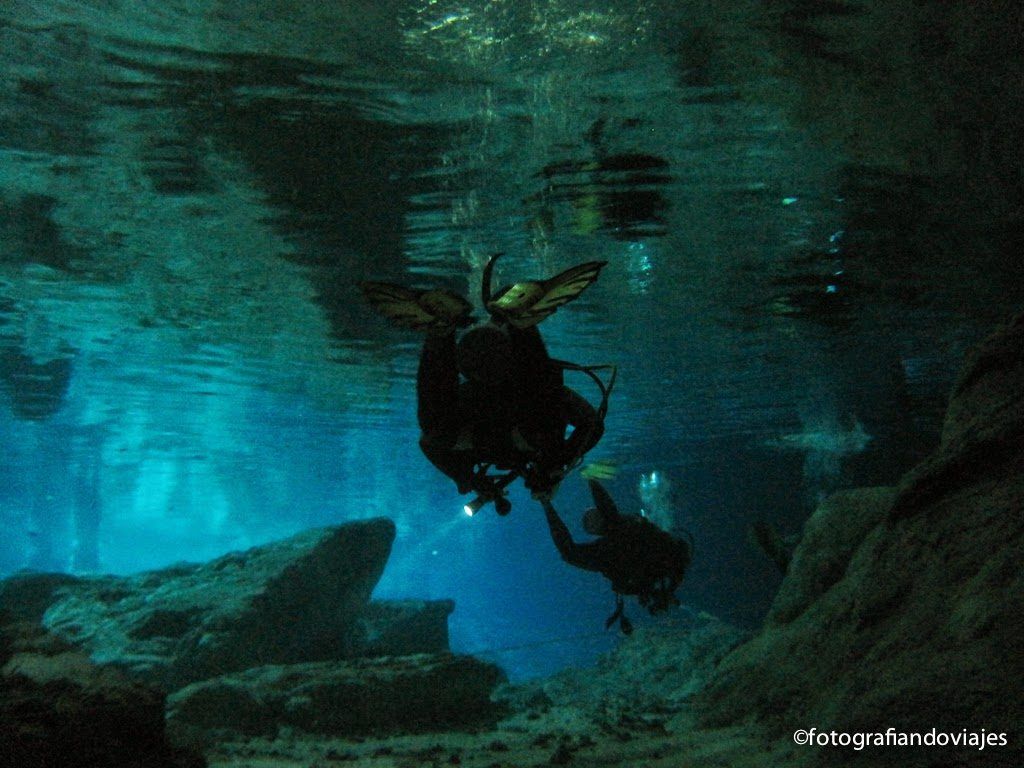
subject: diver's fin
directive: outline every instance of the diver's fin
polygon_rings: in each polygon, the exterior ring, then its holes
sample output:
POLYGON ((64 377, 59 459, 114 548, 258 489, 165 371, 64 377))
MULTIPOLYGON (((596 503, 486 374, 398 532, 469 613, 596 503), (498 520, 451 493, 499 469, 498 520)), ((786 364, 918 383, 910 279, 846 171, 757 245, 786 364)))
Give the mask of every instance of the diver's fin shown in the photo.
POLYGON ((594 479, 589 479, 588 482, 593 500, 598 510, 602 515, 604 519, 613 521, 619 519, 621 516, 616 504, 608 493, 598 481, 594 479))
POLYGON ((443 289, 420 291, 389 283, 373 282, 363 282, 360 286, 365 297, 375 309, 396 325, 418 331, 448 331, 471 322, 471 305, 462 297, 443 289))
POLYGON ((624 602, 621 595, 616 594, 616 607, 614 612, 606 619, 605 626, 606 630, 612 626, 615 622, 623 617, 624 607, 624 602))
POLYGON ((518 328, 525 328, 535 325, 555 312, 557 308, 574 299, 596 280, 606 261, 595 261, 575 266, 547 280, 516 283, 496 299, 486 302, 488 311, 518 328))
POLYGON ((483 271, 481 283, 481 295, 482 303, 485 307, 490 303, 492 295, 492 286, 491 286, 493 270, 497 259, 504 255, 503 251, 492 255, 488 260, 483 271))
POLYGON ((620 625, 621 630, 624 635, 631 635, 633 631, 633 627, 632 623, 623 612, 619 619, 620 625))
POLYGON ((783 576, 787 574, 792 557, 794 547, 786 543, 784 539, 774 527, 762 521, 758 521, 751 524, 748 528, 748 535, 751 542, 757 547, 761 549, 776 566, 783 576))
POLYGON ((618 467, 614 461, 602 459, 596 459, 585 466, 581 469, 580 474, 583 479, 590 480, 606 480, 613 479, 618 473, 618 467))

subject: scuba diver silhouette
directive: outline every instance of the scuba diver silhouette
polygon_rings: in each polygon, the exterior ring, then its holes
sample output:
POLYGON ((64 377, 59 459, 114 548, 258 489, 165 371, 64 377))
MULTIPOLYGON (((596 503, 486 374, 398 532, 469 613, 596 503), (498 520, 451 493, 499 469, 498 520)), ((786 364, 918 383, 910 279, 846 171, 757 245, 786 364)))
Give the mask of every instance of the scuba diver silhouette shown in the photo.
POLYGON ((459 493, 477 494, 465 508, 470 515, 491 500, 500 515, 511 510, 504 489, 519 476, 535 495, 551 493, 562 479, 600 439, 615 372, 606 386, 593 371, 611 366, 582 366, 550 358, 536 325, 593 283, 606 262, 590 262, 571 268, 547 280, 521 282, 491 294, 491 277, 498 253, 485 266, 481 289, 482 301, 490 318, 473 326, 472 307, 464 298, 445 290, 418 291, 387 283, 365 282, 361 287, 370 304, 396 324, 427 333, 417 372, 417 415, 421 431, 420 448, 428 460, 455 482, 459 493), (563 384, 563 370, 578 370, 587 373, 602 390, 602 402, 596 410, 587 400, 563 384), (457 330, 470 326, 457 340, 457 330))
POLYGON ((550 496, 542 494, 538 498, 544 510, 553 541, 562 557, 569 564, 582 569, 599 572, 609 579, 616 596, 616 609, 606 622, 606 629, 618 620, 624 634, 632 633, 632 624, 624 613, 624 595, 635 595, 640 603, 653 615, 680 604, 674 593, 682 582, 691 560, 692 548, 690 544, 666 532, 642 516, 621 514, 607 491, 595 480, 588 480, 595 506, 584 513, 583 523, 587 532, 600 538, 590 542, 576 543, 551 503, 550 496))

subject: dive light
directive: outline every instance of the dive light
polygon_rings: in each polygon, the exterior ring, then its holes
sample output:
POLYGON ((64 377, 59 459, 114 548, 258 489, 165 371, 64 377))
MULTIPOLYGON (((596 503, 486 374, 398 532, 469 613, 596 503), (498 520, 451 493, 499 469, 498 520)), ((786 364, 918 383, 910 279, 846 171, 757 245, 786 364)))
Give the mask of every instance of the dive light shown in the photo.
POLYGON ((464 505, 464 512, 469 516, 473 516, 485 505, 490 501, 494 502, 496 512, 502 516, 508 515, 511 510, 511 502, 503 495, 493 497, 478 495, 468 503, 464 505))
POLYGON ((493 501, 497 513, 502 516, 508 515, 511 510, 511 502, 505 497, 506 487, 521 474, 517 471, 510 471, 503 475, 488 477, 490 488, 488 492, 479 494, 463 507, 464 512, 469 516, 473 516, 488 502, 493 501))

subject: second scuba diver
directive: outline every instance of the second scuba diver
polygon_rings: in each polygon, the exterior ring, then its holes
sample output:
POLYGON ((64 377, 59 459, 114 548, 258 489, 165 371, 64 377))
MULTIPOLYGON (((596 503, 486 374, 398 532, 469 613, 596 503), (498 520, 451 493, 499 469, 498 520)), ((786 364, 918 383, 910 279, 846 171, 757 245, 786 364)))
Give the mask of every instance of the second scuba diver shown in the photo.
POLYGON ((674 593, 682 582, 691 560, 691 546, 686 542, 666 532, 642 516, 621 514, 607 491, 595 480, 588 480, 595 507, 588 509, 583 518, 584 528, 598 539, 590 542, 577 543, 551 503, 550 496, 541 494, 539 498, 544 510, 552 538, 562 557, 567 563, 582 569, 599 572, 609 579, 616 596, 616 609, 606 623, 606 628, 618 620, 623 633, 630 634, 632 625, 624 613, 623 595, 633 595, 653 615, 680 604, 674 593))
POLYGON ((518 283, 491 296, 490 283, 496 255, 485 266, 481 293, 490 318, 457 336, 458 329, 472 324, 471 307, 463 298, 444 290, 416 291, 385 283, 363 283, 363 291, 372 304, 398 325, 427 332, 417 374, 417 413, 421 432, 420 447, 426 458, 456 483, 459 493, 477 493, 477 498, 466 506, 471 514, 486 501, 494 501, 499 514, 510 510, 503 488, 520 475, 533 494, 550 494, 565 474, 601 437, 610 384, 598 409, 563 383, 563 369, 581 367, 551 359, 536 325, 593 283, 606 262, 590 262, 567 270, 548 280, 518 283), (493 469, 507 474, 488 474, 493 469), (573 427, 567 439, 566 427, 573 427))

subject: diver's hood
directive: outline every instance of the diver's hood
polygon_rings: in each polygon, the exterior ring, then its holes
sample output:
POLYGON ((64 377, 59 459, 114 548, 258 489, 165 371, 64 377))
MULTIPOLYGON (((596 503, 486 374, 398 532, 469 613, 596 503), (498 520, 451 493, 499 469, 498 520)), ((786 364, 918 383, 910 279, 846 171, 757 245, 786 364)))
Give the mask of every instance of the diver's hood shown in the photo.
POLYGON ((589 478, 588 483, 595 506, 607 519, 612 520, 619 518, 621 515, 616 504, 609 494, 597 480, 589 478))
POLYGON ((467 379, 489 385, 500 384, 510 378, 514 366, 512 345, 508 333, 494 323, 483 323, 468 330, 459 340, 456 352, 458 369, 467 379))
POLYGON ((595 506, 585 511, 583 518, 583 524, 588 533, 599 536, 607 533, 622 517, 614 501, 600 483, 593 479, 589 479, 588 483, 595 506))

